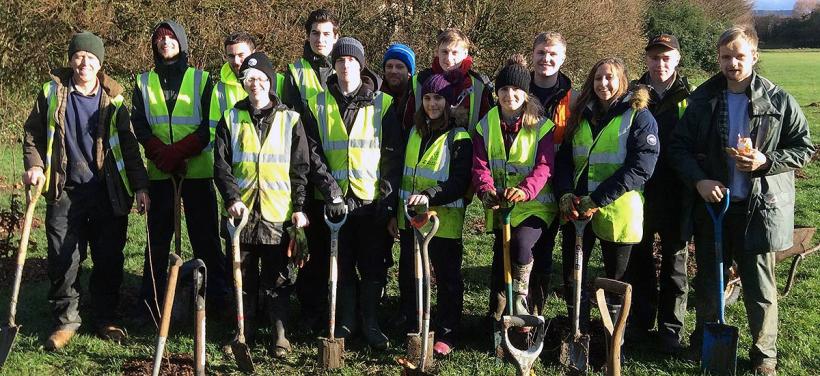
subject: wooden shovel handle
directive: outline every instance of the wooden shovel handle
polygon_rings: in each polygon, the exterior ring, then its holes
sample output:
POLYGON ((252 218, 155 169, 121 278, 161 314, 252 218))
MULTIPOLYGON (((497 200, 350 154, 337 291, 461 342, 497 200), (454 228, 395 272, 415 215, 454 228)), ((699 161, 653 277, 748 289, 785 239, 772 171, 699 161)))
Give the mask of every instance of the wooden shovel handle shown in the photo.
POLYGON ((160 337, 167 337, 170 324, 171 316, 175 294, 175 292, 179 270, 182 264, 182 259, 175 253, 169 254, 170 262, 165 296, 163 304, 163 308, 160 327, 160 337))

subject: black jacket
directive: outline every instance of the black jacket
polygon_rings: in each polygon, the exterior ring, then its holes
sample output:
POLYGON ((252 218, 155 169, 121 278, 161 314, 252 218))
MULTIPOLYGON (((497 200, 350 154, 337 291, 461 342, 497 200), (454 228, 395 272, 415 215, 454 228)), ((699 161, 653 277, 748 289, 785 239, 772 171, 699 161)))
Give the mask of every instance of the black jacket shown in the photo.
MULTIPOLYGON (((173 113, 176 100, 185 72, 188 67, 188 45, 187 36, 182 26, 172 21, 162 21, 154 27, 154 31, 162 25, 166 25, 172 29, 179 43, 180 51, 177 60, 171 64, 164 64, 161 56, 156 49, 155 44, 151 41, 155 64, 154 70, 159 77, 169 114, 173 113)), ((132 97, 132 114, 131 118, 136 136, 140 143, 144 143, 153 136, 151 128, 146 116, 144 101, 139 87, 135 84, 132 97)), ((202 120, 195 133, 204 147, 210 143, 210 133, 209 110, 211 96, 213 88, 212 80, 208 79, 204 83, 204 92, 201 98, 202 120)), ((171 140, 176 143, 182 137, 176 137, 171 140)))
MULTIPOLYGON (((226 209, 232 204, 242 198, 232 170, 233 151, 232 144, 232 136, 223 115, 217 125, 214 147, 214 182, 222 197, 226 209)), ((293 207, 293 212, 302 212, 307 195, 307 178, 310 167, 308 143, 301 120, 292 129, 292 138, 290 168, 291 199, 293 207)), ((268 222, 261 218, 261 211, 258 200, 255 206, 250 208, 251 212, 246 230, 242 232, 240 242, 244 244, 278 244, 281 239, 284 223, 274 223, 268 222)), ((265 140, 277 112, 287 110, 286 106, 280 104, 276 97, 272 96, 274 107, 271 111, 264 111, 255 115, 248 98, 243 99, 236 103, 234 108, 250 112, 259 140, 265 140)))
MULTIPOLYGON (((472 153, 472 140, 469 138, 459 140, 455 140, 450 147, 450 163, 448 180, 444 181, 439 181, 437 185, 424 190, 421 193, 429 197, 431 206, 437 206, 449 204, 464 197, 470 187, 471 179, 472 153)), ((422 136, 420 145, 419 158, 424 154, 432 143, 442 135, 449 131, 454 125, 454 123, 446 130, 436 130, 425 136, 422 136)))
MULTIPOLYGON (((400 126, 396 117, 394 106, 391 105, 383 117, 380 164, 380 180, 381 202, 386 204, 382 209, 386 210, 388 214, 392 214, 395 210, 402 171, 404 151, 404 142, 400 126)), ((317 121, 311 111, 305 111, 304 121, 305 129, 309 142, 311 165, 310 181, 322 194, 329 201, 336 197, 342 197, 341 189, 331 174, 322 147, 317 121)), ((328 91, 333 96, 337 103, 343 120, 347 128, 351 129, 359 108, 373 104, 377 93, 374 88, 378 87, 378 77, 371 77, 372 72, 365 71, 362 75, 362 84, 356 93, 346 96, 342 94, 335 75, 330 76, 327 81, 328 91)), ((345 199, 351 211, 372 202, 356 197, 350 190, 345 199)))
MULTIPOLYGON (((328 56, 319 55, 313 52, 310 46, 309 42, 305 41, 303 48, 303 53, 302 57, 308 61, 322 84, 322 88, 326 89, 326 84, 328 77, 334 73, 333 64, 328 56)), ((281 98, 283 103, 294 110, 302 114, 307 107, 306 99, 302 98, 299 89, 290 69, 286 69, 285 78, 281 98)))

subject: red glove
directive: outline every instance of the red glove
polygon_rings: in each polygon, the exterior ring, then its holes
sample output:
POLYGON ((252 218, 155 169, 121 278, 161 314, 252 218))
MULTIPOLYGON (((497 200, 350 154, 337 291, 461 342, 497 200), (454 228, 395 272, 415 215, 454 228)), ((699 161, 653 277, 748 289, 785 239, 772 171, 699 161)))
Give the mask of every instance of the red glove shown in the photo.
POLYGON ((157 158, 160 157, 169 146, 164 143, 156 136, 153 136, 147 140, 143 146, 144 146, 146 156, 149 160, 156 161, 157 158))
POLYGON ((171 145, 174 151, 179 154, 180 159, 186 159, 201 153, 205 146, 196 134, 193 133, 188 135, 179 141, 171 145))

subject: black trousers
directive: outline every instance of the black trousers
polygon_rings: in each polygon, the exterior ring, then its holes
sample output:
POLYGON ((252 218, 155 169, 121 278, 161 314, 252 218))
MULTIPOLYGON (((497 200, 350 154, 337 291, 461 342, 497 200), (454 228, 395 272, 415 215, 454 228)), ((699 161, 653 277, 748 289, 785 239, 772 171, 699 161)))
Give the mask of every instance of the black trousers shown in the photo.
MULTIPOLYGON (((629 261, 632 244, 613 243, 597 238, 592 229, 591 223, 586 226, 582 239, 583 260, 582 265, 582 283, 580 313, 580 323, 582 331, 587 331, 590 315, 590 298, 591 294, 588 276, 588 264, 596 238, 600 241, 605 274, 606 278, 622 281, 629 261)), ((562 259, 564 286, 564 296, 568 306, 568 316, 572 316, 574 301, 573 271, 574 265, 575 241, 575 227, 571 222, 562 226, 562 259)))
POLYGON ((292 287, 287 281, 287 266, 288 262, 287 251, 288 240, 286 234, 282 242, 277 245, 262 245, 240 244, 240 254, 243 290, 243 308, 245 318, 250 325, 249 329, 253 330, 257 324, 256 320, 260 315, 269 314, 267 315, 286 313, 287 303, 292 287), (280 303, 284 303, 284 307, 279 307, 280 303))
POLYGON ((679 239, 679 230, 668 226, 679 226, 675 223, 660 227, 646 221, 644 225, 644 235, 642 241, 633 247, 626 273, 626 280, 633 286, 632 307, 630 311, 629 324, 634 329, 644 331, 653 329, 657 317, 658 332, 662 335, 672 336, 679 339, 683 326, 686 313, 688 288, 687 273, 687 264, 688 254, 685 242, 679 239), (655 261, 653 251, 655 233, 659 234, 662 260, 660 274, 656 273, 655 261))
MULTIPOLYGON (((212 179, 186 179, 183 183, 181 194, 188 234, 193 252, 193 258, 203 259, 207 267, 207 292, 209 304, 227 299, 228 289, 226 282, 225 257, 221 249, 221 242, 219 235, 216 195, 212 179)), ((148 216, 148 227, 150 235, 150 252, 146 247, 141 294, 143 299, 154 309, 154 282, 159 296, 157 300, 161 306, 165 288, 172 239, 174 235, 174 192, 173 183, 169 180, 152 180, 149 190, 151 206, 148 216)), ((192 257, 189 250, 183 249, 181 257, 186 260, 192 257)))
MULTIPOLYGON (((431 277, 434 278, 437 290, 435 310, 432 321, 433 327, 436 333, 436 340, 454 344, 462 317, 464 294, 464 283, 461 268, 463 256, 463 244, 462 239, 451 239, 435 237, 429 243, 428 250, 431 266, 431 277)), ((416 311, 416 295, 414 243, 414 237, 413 230, 400 230, 400 246, 399 271, 398 279, 400 292, 400 308, 408 320, 408 327, 417 330, 418 319, 416 311)))
POLYGON ((102 325, 112 323, 116 318, 116 311, 119 300, 119 291, 123 278, 124 248, 128 223, 127 216, 114 216, 104 185, 87 184, 82 186, 67 187, 58 201, 47 203, 46 216, 46 233, 48 245, 48 274, 50 281, 48 296, 56 329, 76 330, 81 324, 78 308, 80 295, 80 267, 87 255, 89 247, 93 264, 89 285, 95 320, 102 325))
MULTIPOLYGON (((341 229, 339 235, 338 276, 338 288, 356 288, 356 281, 377 281, 383 285, 386 281, 389 262, 385 249, 386 219, 379 217, 374 204, 368 204, 349 213, 345 224, 341 229)), ((323 217, 324 203, 313 200, 307 206, 307 212, 311 223, 306 232, 310 250, 310 259, 299 272, 296 285, 297 296, 304 314, 324 313, 327 309, 327 289, 329 273, 330 239, 330 231, 323 217)))

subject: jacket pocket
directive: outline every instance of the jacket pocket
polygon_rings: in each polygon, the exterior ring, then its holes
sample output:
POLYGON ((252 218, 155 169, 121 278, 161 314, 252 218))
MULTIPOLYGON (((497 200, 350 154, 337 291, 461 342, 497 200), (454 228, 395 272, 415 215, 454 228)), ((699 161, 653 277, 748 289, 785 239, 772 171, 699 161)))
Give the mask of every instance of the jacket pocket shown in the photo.
POLYGON ((752 211, 752 216, 747 231, 747 250, 757 253, 773 252, 783 250, 792 246, 793 240, 795 192, 793 186, 793 179, 789 185, 789 179, 780 175, 764 178, 771 182, 766 191, 759 194, 754 197, 755 202, 752 211))

